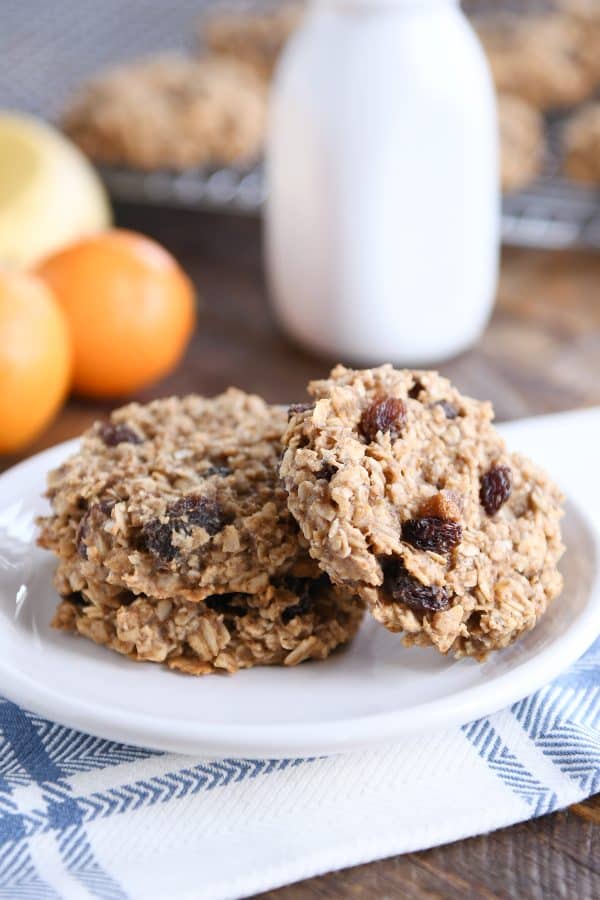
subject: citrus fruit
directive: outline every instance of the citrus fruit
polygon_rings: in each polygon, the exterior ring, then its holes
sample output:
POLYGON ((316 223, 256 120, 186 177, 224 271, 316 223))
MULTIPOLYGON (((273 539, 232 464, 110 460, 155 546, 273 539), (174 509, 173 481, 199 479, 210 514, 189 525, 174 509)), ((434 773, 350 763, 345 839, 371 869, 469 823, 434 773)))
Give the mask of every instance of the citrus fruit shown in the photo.
POLYGON ((65 397, 69 387, 71 354, 68 327, 65 317, 46 285, 34 276, 23 273, 0 271, 0 453, 17 451, 36 437, 55 414, 65 397))
POLYGON ((128 394, 148 385, 168 373, 182 356, 194 325, 194 292, 191 283, 172 256, 156 242, 137 233, 116 229, 80 241, 43 261, 36 270, 51 288, 67 317, 74 351, 73 387, 84 396, 113 397, 128 394))
POLYGON ((0 263, 15 266, 28 266, 62 246, 80 237, 106 228, 110 222, 110 208, 101 182, 90 164, 79 150, 55 129, 33 118, 0 112, 0 263))

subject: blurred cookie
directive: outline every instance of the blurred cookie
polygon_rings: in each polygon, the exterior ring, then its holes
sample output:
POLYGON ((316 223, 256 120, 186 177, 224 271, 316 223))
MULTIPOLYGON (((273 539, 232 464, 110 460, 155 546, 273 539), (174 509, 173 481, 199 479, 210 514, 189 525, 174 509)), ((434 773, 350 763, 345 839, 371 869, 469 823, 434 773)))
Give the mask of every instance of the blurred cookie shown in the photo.
POLYGON ((245 10, 220 10, 202 20, 200 27, 201 39, 213 52, 237 59, 253 67, 262 77, 269 78, 285 43, 297 27, 303 14, 303 4, 285 4, 279 5, 251 7, 245 10))
POLYGON ((474 21, 489 61, 498 91, 517 95, 542 111, 580 103, 594 91, 598 76, 596 60, 587 43, 584 29, 572 16, 559 13, 526 16, 509 13, 499 13, 477 17, 474 21))
POLYGON ((565 157, 564 168, 567 175, 574 180, 589 184, 600 185, 600 102, 585 105, 571 116, 564 129, 564 151, 565 157))
POLYGON ((501 185, 504 192, 519 190, 535 179, 540 173, 543 158, 544 144, 544 125, 542 116, 534 107, 518 97, 501 93, 498 98, 498 108, 500 139, 501 173, 501 185))
POLYGON ((264 84, 248 66, 220 56, 194 59, 172 54, 138 61, 109 70, 88 81, 73 100, 64 117, 63 129, 87 155, 100 162, 125 165, 148 170, 163 168, 179 170, 207 164, 229 164, 254 160, 261 152, 264 137, 266 110, 266 93, 264 84))
POLYGON ((595 88, 600 86, 600 4, 599 0, 558 0, 559 7, 580 29, 581 52, 594 83, 595 88))

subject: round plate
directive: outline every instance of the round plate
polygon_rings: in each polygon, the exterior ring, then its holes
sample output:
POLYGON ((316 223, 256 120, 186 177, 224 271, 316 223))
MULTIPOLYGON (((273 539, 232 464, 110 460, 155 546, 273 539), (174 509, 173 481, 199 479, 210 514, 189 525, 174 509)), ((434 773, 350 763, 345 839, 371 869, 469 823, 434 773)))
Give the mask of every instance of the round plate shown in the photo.
POLYGON ((210 756, 278 757, 325 754, 396 739, 409 733, 462 723, 505 707, 543 685, 576 659, 591 643, 600 629, 599 551, 593 531, 580 511, 569 503, 563 531, 568 549, 562 563, 566 589, 537 627, 514 646, 492 655, 483 665, 467 659, 457 662, 424 648, 403 648, 398 637, 385 631, 367 616, 355 643, 323 662, 309 662, 295 668, 264 667, 225 676, 188 677, 150 663, 135 663, 79 637, 54 631, 48 626, 59 597, 52 586, 53 555, 36 547, 34 517, 47 509, 42 495, 46 472, 78 447, 73 440, 35 456, 0 477, 0 675, 3 695, 47 718, 101 737, 164 750, 210 756))

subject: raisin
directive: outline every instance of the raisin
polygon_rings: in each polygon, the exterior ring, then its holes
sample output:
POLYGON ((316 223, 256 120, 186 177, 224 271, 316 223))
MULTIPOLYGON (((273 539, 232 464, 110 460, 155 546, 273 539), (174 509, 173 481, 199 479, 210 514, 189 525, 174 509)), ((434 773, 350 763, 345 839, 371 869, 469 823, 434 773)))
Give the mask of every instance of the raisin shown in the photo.
POLYGON ((315 404, 313 403, 303 402, 305 403, 297 403, 291 404, 288 408, 288 419, 294 415, 302 413, 314 409, 315 404))
POLYGON ((105 498, 100 500, 97 506, 104 515, 108 517, 110 514, 117 501, 113 499, 109 498, 105 498))
POLYGON ((78 607, 83 607, 89 604, 89 602, 82 592, 78 591, 65 595, 61 595, 64 600, 78 607))
POLYGON ((287 576, 280 581, 280 585, 297 596, 297 601, 284 609, 281 614, 281 620, 284 625, 288 625, 294 618, 309 613, 313 606, 316 592, 329 583, 328 577, 324 575, 315 579, 292 576, 287 576))
POLYGON ((448 401, 444 400, 440 400, 435 404, 441 407, 447 419, 455 419, 459 415, 458 411, 454 405, 448 401))
POLYGON ((433 551, 440 553, 447 552, 459 544, 462 538, 462 527, 458 522, 441 518, 436 516, 426 516, 407 520, 402 527, 402 539, 417 549, 433 551))
POLYGON ((510 496, 512 487, 512 477, 510 468, 507 466, 493 466, 481 477, 480 486, 480 500, 487 514, 491 516, 495 514, 507 500, 510 496))
POLYGON ((229 519, 216 501, 206 497, 197 495, 188 495, 175 502, 168 507, 166 513, 170 520, 185 519, 180 523, 174 525, 186 533, 190 533, 185 524, 204 528, 210 536, 214 536, 228 523, 229 519))
POLYGON ((288 625, 294 618, 307 614, 312 609, 312 599, 309 591, 300 598, 298 602, 287 607, 281 612, 281 620, 284 625, 288 625))
POLYGON ((100 424, 98 435, 107 447, 114 447, 121 443, 142 444, 142 439, 132 428, 125 424, 119 423, 106 422, 100 424))
POLYGON ((142 547, 158 559, 165 562, 169 562, 173 560, 177 554, 177 549, 172 542, 172 526, 168 523, 162 523, 157 518, 148 522, 143 526, 141 534, 141 541, 142 547))
POLYGON ((385 397, 374 400, 362 414, 359 425, 359 430, 366 440, 370 442, 374 441, 378 432, 389 433, 392 440, 398 438, 406 422, 406 407, 402 400, 394 397, 385 397))
POLYGON ((387 563, 385 571, 384 586, 394 602, 401 603, 416 612, 435 612, 447 609, 450 604, 450 599, 445 588, 433 585, 429 586, 423 584, 414 577, 408 573, 401 559, 395 559, 387 563))
POLYGON ((144 525, 141 532, 141 546, 161 561, 170 562, 177 556, 178 550, 172 540, 173 532, 184 534, 189 534, 193 526, 204 528, 211 537, 220 531, 230 521, 217 502, 209 498, 197 495, 188 495, 169 505, 166 510, 165 515, 168 521, 164 523, 158 519, 151 520, 144 525))
POLYGON ((219 595, 213 595, 205 598, 205 605, 210 609, 225 616, 242 617, 246 615, 249 611, 247 607, 233 601, 244 595, 233 593, 226 593, 219 595))
POLYGON ((408 396, 412 399, 418 399, 420 394, 424 389, 424 387, 420 380, 416 379, 411 387, 408 392, 408 396))
POLYGON ((316 474, 316 479, 322 479, 328 482, 332 479, 337 472, 338 471, 337 467, 329 463, 325 462, 316 474))

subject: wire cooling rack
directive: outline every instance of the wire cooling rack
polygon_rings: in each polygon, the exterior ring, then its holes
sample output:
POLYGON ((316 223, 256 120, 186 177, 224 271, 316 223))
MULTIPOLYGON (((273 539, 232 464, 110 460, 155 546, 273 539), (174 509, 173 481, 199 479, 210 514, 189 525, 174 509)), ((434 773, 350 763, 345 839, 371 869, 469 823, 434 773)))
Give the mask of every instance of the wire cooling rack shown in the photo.
POLYGON ((600 248, 600 192, 579 187, 561 179, 542 178, 524 190, 503 199, 502 236, 505 243, 511 245, 557 249, 575 247, 600 248))
MULTIPOLYGON (((0 106, 27 111, 55 120, 75 87, 95 70, 138 56, 171 48, 195 51, 197 41, 195 24, 202 13, 224 0, 169 0, 167 15, 162 0, 90 0, 55 0, 51 4, 32 0, 0 0, 0 106)), ((560 156, 552 136, 560 131, 560 122, 550 126, 550 149, 543 177, 524 191, 505 197, 503 204, 503 239, 508 244, 554 248, 577 246, 600 247, 600 193, 580 188, 560 179, 560 156)), ((115 168, 101 170, 112 197, 117 201, 251 215, 259 214, 266 194, 262 166, 247 170, 225 169, 147 173, 115 168)), ((465 6, 517 4, 518 8, 543 6, 548 0, 463 0, 465 6)))
MULTIPOLYGON (((525 190, 504 197, 502 207, 502 239, 508 245, 556 249, 574 247, 600 248, 600 192, 581 188, 562 179, 545 175, 525 190)), ((143 173, 119 168, 102 168, 101 172, 110 193, 117 201, 247 215, 260 215, 266 192, 262 165, 249 170, 219 169, 188 171, 183 173, 159 172, 143 173)))

